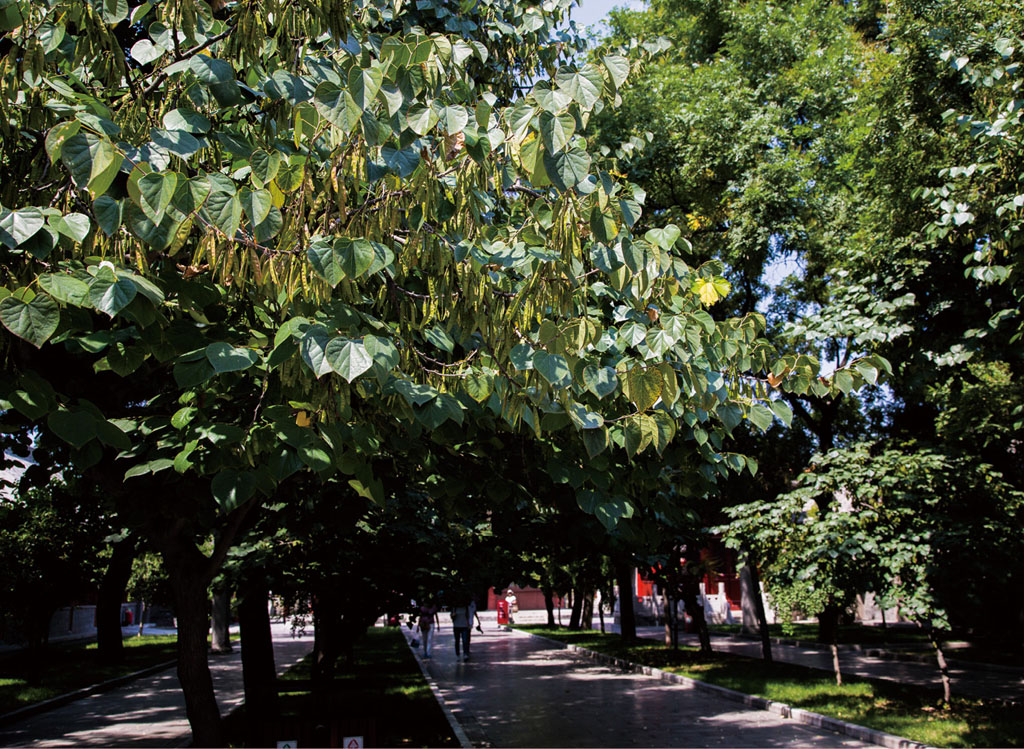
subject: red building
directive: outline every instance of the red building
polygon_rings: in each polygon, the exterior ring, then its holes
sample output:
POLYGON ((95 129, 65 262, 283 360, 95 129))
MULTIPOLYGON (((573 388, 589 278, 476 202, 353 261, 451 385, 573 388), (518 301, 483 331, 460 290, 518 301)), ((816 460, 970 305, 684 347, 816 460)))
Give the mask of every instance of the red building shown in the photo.
MULTIPOLYGON (((518 606, 520 610, 542 610, 546 609, 543 591, 533 587, 520 587, 512 584, 511 588, 516 596, 518 606)), ((496 591, 493 587, 488 590, 486 605, 486 610, 495 610, 497 600, 503 600, 509 588, 503 588, 496 591)), ((562 605, 561 598, 557 594, 554 598, 554 607, 559 609, 562 605)))

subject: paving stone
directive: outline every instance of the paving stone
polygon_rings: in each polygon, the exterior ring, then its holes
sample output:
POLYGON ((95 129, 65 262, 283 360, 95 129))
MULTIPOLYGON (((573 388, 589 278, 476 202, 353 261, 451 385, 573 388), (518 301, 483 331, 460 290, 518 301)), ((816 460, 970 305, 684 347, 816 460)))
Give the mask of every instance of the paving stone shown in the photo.
MULTIPOLYGON (((73 745, 78 746, 145 747, 185 745, 190 736, 183 699, 175 669, 171 668, 107 692, 92 695, 55 709, 0 728, 0 746, 56 747, 73 745)), ((210 661, 219 706, 224 715, 243 701, 240 649, 236 645, 235 652, 225 656, 211 656, 210 661)), ((279 673, 303 657, 312 649, 312 635, 292 639, 289 625, 274 624, 273 628, 275 657, 279 673)))
POLYGON ((658 679, 603 665, 523 633, 486 629, 484 634, 473 633, 471 662, 456 661, 450 628, 443 627, 437 638, 432 658, 423 662, 474 745, 502 747, 644 746, 733 747, 814 746, 840 747, 870 746, 845 736, 799 724, 766 711, 746 709, 734 702, 681 685, 667 684, 658 679))

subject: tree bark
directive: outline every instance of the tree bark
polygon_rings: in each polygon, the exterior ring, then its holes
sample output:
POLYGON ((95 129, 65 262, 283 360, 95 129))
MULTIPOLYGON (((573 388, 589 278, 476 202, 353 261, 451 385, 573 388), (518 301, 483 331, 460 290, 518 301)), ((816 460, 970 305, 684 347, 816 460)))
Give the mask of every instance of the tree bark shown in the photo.
POLYGON ((583 605, 583 593, 574 587, 573 592, 573 600, 569 624, 569 629, 574 630, 580 629, 581 618, 583 605))
MULTIPOLYGON (((686 589, 683 593, 683 601, 686 613, 690 616, 697 628, 700 644, 700 648, 701 652, 707 654, 712 652, 711 644, 703 607, 699 601, 699 589, 695 590, 686 589)), ((696 588, 696 584, 692 587, 696 588)))
POLYGON ((838 633, 841 611, 839 607, 834 605, 828 605, 819 615, 819 641, 829 643, 833 658, 833 667, 837 685, 842 685, 842 678, 840 664, 838 656, 838 633))
POLYGON ((323 689, 333 681, 340 652, 340 637, 341 611, 337 596, 333 591, 321 590, 313 598, 314 634, 314 642, 312 675, 315 687, 323 689))
POLYGON ((215 654, 224 654, 232 652, 232 645, 230 635, 230 612, 231 592, 226 583, 222 583, 213 590, 211 605, 211 652, 215 654))
POLYGON ((770 633, 761 589, 759 572, 753 555, 748 554, 747 559, 753 591, 760 638, 761 638, 763 659, 768 662, 773 662, 770 633))
POLYGON ((834 673, 835 674, 836 684, 840 686, 842 685, 842 677, 838 652, 838 646, 836 642, 831 642, 830 647, 832 656, 834 673))
POLYGON ((547 615, 547 626, 553 629, 556 625, 554 613, 554 600, 553 591, 549 588, 543 588, 545 604, 547 615))
POLYGON ((935 653, 941 677, 943 688, 943 700, 946 705, 950 704, 951 696, 951 682, 948 667, 941 644, 940 640, 933 627, 929 627, 929 638, 935 653))
POLYGON ((623 642, 632 644, 637 638, 635 613, 633 607, 635 598, 633 588, 633 567, 627 563, 621 562, 616 565, 616 576, 619 589, 620 631, 623 642))
POLYGON ((138 629, 138 637, 143 637, 144 629, 145 620, 148 610, 145 598, 141 598, 140 603, 138 629))
POLYGON ((581 629, 593 630, 594 597, 594 593, 592 590, 588 590, 584 598, 583 611, 581 621, 581 629))
POLYGON ((207 657, 207 633, 209 624, 208 599, 206 593, 207 581, 198 575, 189 574, 176 565, 168 564, 168 571, 173 592, 178 629, 178 663, 177 672, 182 688, 186 706, 186 712, 193 734, 192 745, 196 747, 215 747, 224 745, 220 713, 215 696, 207 657))
POLYGON ((244 597, 239 601, 238 609, 242 646, 241 656, 245 697, 245 711, 248 736, 246 742, 248 746, 266 746, 270 737, 264 735, 264 726, 276 720, 278 707, 277 700, 276 668, 274 658, 271 624, 267 605, 269 593, 266 583, 262 581, 248 586, 244 597))
POLYGON ((123 601, 126 587, 130 578, 136 547, 135 539, 130 536, 116 542, 113 546, 110 561, 102 579, 98 590, 96 610, 97 648, 102 662, 113 663, 119 661, 123 655, 123 648, 121 622, 121 605, 123 601))
POLYGON ((712 652, 711 644, 703 607, 700 601, 700 578, 693 571, 700 562, 700 551, 695 544, 688 544, 684 552, 686 565, 680 577, 680 596, 683 601, 686 613, 691 617, 698 632, 701 652, 707 654, 712 652))
POLYGON ((838 630, 841 611, 838 606, 830 604, 824 608, 818 616, 818 641, 825 644, 833 643, 838 641, 838 630))

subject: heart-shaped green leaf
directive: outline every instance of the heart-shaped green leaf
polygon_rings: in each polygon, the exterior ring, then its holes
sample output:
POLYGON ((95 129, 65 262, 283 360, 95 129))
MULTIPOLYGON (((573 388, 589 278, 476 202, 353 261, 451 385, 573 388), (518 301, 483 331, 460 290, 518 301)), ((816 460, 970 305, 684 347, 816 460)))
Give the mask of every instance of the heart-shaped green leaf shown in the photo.
POLYGON ((543 157, 543 165, 547 175, 555 186, 564 192, 574 187, 587 177, 592 162, 589 154, 581 148, 573 148, 552 155, 545 150, 543 157))
POLYGON ((30 302, 25 302, 13 296, 9 296, 0 300, 0 320, 11 333, 31 343, 38 348, 42 346, 56 330, 59 324, 60 312, 57 303, 47 294, 37 294, 30 302))
POLYGON ((610 367, 603 367, 599 368, 589 364, 583 371, 583 377, 584 383, 588 390, 600 399, 602 399, 615 392, 618 386, 618 379, 615 370, 610 367))
POLYGON ((373 359, 362 342, 342 337, 336 337, 327 344, 325 355, 330 367, 347 381, 351 382, 371 368, 373 364, 373 359))
POLYGON ((312 244, 307 251, 307 256, 317 273, 333 287, 346 278, 355 279, 367 272, 373 264, 376 256, 373 244, 365 239, 352 239, 341 237, 329 243, 325 240, 312 244))
POLYGON ((45 221, 44 214, 37 208, 32 207, 14 211, 8 211, 0 215, 0 240, 13 249, 27 241, 43 228, 45 221))
POLYGON ((84 410, 77 410, 73 411, 61 409, 50 414, 47 419, 47 427, 60 438, 77 449, 80 449, 97 436, 97 421, 94 415, 84 410))
POLYGON ((171 131, 177 130, 193 134, 206 134, 212 126, 210 120, 201 114, 190 108, 177 108, 166 113, 163 118, 162 123, 165 129, 171 131))
POLYGON ((225 236, 233 238, 237 232, 241 222, 242 214, 242 206, 236 194, 219 191, 212 191, 202 207, 201 215, 223 232, 225 236))
POLYGON ((439 116, 437 112, 434 108, 428 105, 418 105, 410 108, 407 117, 409 128, 418 135, 425 136, 436 126, 439 121, 439 116))
POLYGON ((91 228, 91 223, 88 217, 84 214, 76 212, 57 217, 53 217, 48 220, 48 224, 56 231, 65 236, 79 243, 83 242, 88 235, 91 228))
POLYGON ((567 68, 562 68, 556 73, 555 80, 558 86, 584 109, 589 111, 600 98, 604 87, 604 78, 599 68, 589 63, 577 71, 567 68))
POLYGON ((109 268, 102 268, 89 283, 89 299, 94 308, 105 313, 112 318, 129 304, 137 294, 137 288, 134 282, 127 278, 117 278, 109 268))
POLYGON ((260 224, 267 218, 273 205, 271 193, 267 190, 263 189, 253 191, 246 189, 240 190, 240 198, 243 209, 248 217, 253 226, 260 224))
POLYGON ((61 302, 78 306, 83 306, 89 303, 89 286, 83 281, 70 275, 60 274, 44 274, 38 277, 39 286, 51 296, 61 302))
POLYGON ((609 55, 602 58, 604 65, 615 88, 620 88, 627 78, 630 71, 630 63, 627 58, 619 55, 609 55))
POLYGON ((275 151, 270 152, 258 150, 253 152, 250 158, 250 164, 252 171, 252 175, 263 185, 267 184, 277 176, 281 165, 281 156, 279 152, 275 151))
POLYGON ((217 474, 211 482, 211 491, 219 510, 226 515, 253 496, 256 490, 256 481, 253 473, 233 470, 224 470, 217 474))
POLYGON ((101 195, 93 202, 93 209, 97 222, 102 230, 109 236, 113 236, 120 227, 122 219, 122 214, 121 203, 108 195, 101 195))
POLYGON ((140 206, 147 217, 155 224, 160 224, 177 187, 177 174, 172 172, 154 172, 145 175, 138 180, 140 206))
POLYGON ((236 106, 242 102, 241 91, 235 78, 235 71, 231 64, 225 60, 214 58, 204 54, 198 54, 191 59, 190 68, 198 80, 209 88, 211 93, 219 104, 223 107, 236 106))
POLYGON ((237 347, 225 342, 216 342, 208 345, 205 350, 206 357, 217 373, 240 371, 247 369, 255 364, 258 360, 258 355, 254 350, 242 347, 237 347))
POLYGON ((61 159, 67 167, 79 189, 87 189, 95 197, 106 192, 116 177, 124 158, 109 139, 88 131, 81 131, 70 137, 65 141, 61 150, 61 159))
POLYGON ((300 346, 300 353, 302 358, 318 378, 331 372, 332 368, 326 357, 326 347, 330 340, 330 334, 323 325, 313 325, 306 330, 301 339, 300 346))
POLYGON ((564 388, 569 386, 572 381, 571 371, 566 360, 563 356, 550 354, 544 351, 537 351, 534 355, 534 368, 555 388, 564 388))
POLYGON ((567 146, 576 128, 576 120, 571 114, 565 113, 556 115, 546 111, 541 113, 539 120, 541 134, 545 147, 549 152, 554 153, 561 151, 567 146))
POLYGON ((383 82, 384 70, 378 63, 368 68, 362 68, 357 65, 350 70, 348 78, 348 91, 357 107, 361 110, 366 110, 370 108, 383 82))
POLYGON ((662 377, 659 369, 636 366, 627 373, 624 384, 625 394, 641 413, 653 406, 660 396, 662 387, 662 377))
POLYGON ((316 87, 313 98, 313 103, 317 111, 332 124, 346 133, 350 132, 359 122, 363 110, 358 107, 348 91, 330 82, 324 82, 316 87))
POLYGON ((681 235, 680 229, 674 224, 670 224, 662 228, 648 230, 644 236, 647 241, 667 251, 672 248, 681 235))

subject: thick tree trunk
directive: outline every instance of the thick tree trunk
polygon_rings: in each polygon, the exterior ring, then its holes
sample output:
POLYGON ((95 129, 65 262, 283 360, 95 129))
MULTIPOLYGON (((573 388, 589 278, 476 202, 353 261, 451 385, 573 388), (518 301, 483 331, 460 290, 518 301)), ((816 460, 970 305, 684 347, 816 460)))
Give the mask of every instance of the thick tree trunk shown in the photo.
POLYGON ((587 630, 593 630, 594 594, 593 590, 588 590, 586 596, 585 595, 581 623, 581 628, 587 630))
POLYGON ((574 630, 580 629, 584 595, 580 590, 573 588, 573 600, 569 624, 569 629, 574 630))
POLYGON ((663 594, 663 605, 665 624, 665 645, 678 651, 680 639, 680 623, 678 617, 678 601, 666 590, 663 594))
POLYGON ((167 564, 173 592, 178 629, 178 666, 177 671, 184 695, 187 716, 193 733, 193 747, 215 747, 224 745, 220 713, 215 697, 208 661, 207 635, 209 624, 207 581, 197 576, 190 575, 180 569, 175 569, 176 565, 167 564))
POLYGON ((819 642, 826 644, 838 642, 838 633, 841 611, 839 607, 834 605, 827 605, 818 616, 818 638, 819 642))
POLYGON ((947 661, 946 661, 939 637, 933 628, 929 628, 929 638, 935 653, 940 672, 943 689, 943 702, 948 705, 951 699, 951 683, 947 661))
POLYGON ((749 567, 759 631, 762 645, 762 658, 768 662, 773 661, 769 628, 761 589, 759 573, 756 564, 756 560, 748 553, 747 560, 747 566, 749 567))
MULTIPOLYGON (((697 628, 700 644, 700 649, 702 653, 712 653, 711 644, 703 607, 699 601, 699 590, 684 590, 683 595, 683 601, 686 612, 691 618, 697 628)), ((693 588, 697 588, 694 584, 693 588)))
POLYGON ((270 737, 263 735, 263 727, 277 719, 277 692, 276 675, 270 619, 267 605, 269 594, 265 581, 249 586, 244 597, 239 601, 238 610, 241 635, 243 676, 248 746, 266 746, 270 737))
POLYGON ((224 654, 233 652, 230 635, 230 613, 231 593, 230 589, 226 584, 222 583, 213 590, 211 605, 211 652, 217 654, 224 654))
POLYGON ((672 617, 672 609, 670 597, 664 588, 660 591, 662 599, 662 607, 664 622, 664 643, 666 647, 673 647, 673 629, 674 623, 672 617))
POLYGON ((122 657, 123 651, 121 620, 121 605, 125 596, 125 590, 131 575, 136 546, 135 539, 128 537, 117 542, 113 545, 111 558, 98 590, 96 610, 97 647, 101 660, 108 663, 118 662, 122 657))
POLYGON ((837 685, 842 685, 842 677, 838 653, 838 643, 839 623, 841 612, 840 607, 833 605, 828 605, 819 615, 819 640, 829 644, 832 653, 834 673, 837 685))
POLYGON ((328 590, 321 590, 313 599, 314 631, 314 643, 312 677, 316 688, 325 688, 333 681, 341 645, 339 634, 341 613, 336 594, 328 590))
POLYGON ((553 629, 556 625, 554 613, 554 600, 553 591, 549 588, 544 588, 543 590, 546 610, 547 614, 547 626, 553 629))
POLYGON ((633 607, 635 597, 633 589, 633 567, 626 563, 618 563, 616 567, 616 576, 619 589, 620 631, 623 642, 631 643, 637 639, 635 613, 633 607))

